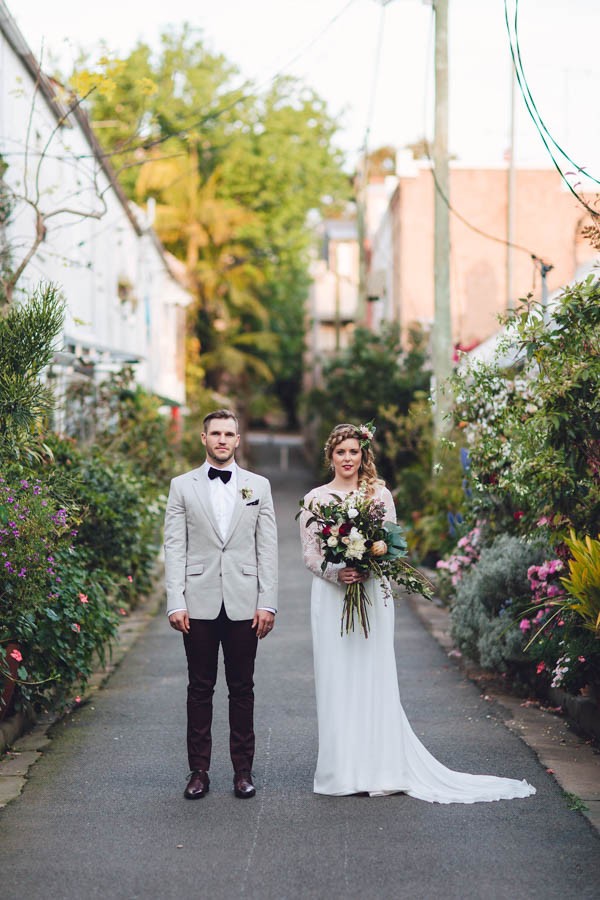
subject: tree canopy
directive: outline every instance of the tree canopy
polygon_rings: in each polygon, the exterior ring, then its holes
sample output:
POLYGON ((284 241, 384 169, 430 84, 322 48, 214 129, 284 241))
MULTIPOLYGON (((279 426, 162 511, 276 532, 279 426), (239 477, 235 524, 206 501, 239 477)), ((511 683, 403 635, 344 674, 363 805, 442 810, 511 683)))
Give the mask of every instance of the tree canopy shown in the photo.
MULTIPOLYGON (((200 351, 190 370, 205 373, 206 385, 252 409, 252 398, 269 390, 278 400, 293 425, 301 382, 305 302, 312 235, 306 219, 314 209, 332 215, 347 200, 351 183, 342 168, 342 153, 333 145, 337 126, 319 95, 294 78, 278 78, 262 91, 249 84, 240 88, 238 71, 225 57, 211 50, 198 32, 188 25, 163 32, 158 52, 141 42, 123 60, 101 59, 102 78, 87 100, 94 128, 129 197, 144 206, 151 197, 156 203, 155 227, 165 246, 186 263, 189 281, 197 299, 190 313, 190 347, 200 351)), ((74 86, 88 90, 95 76, 83 60, 74 86)))

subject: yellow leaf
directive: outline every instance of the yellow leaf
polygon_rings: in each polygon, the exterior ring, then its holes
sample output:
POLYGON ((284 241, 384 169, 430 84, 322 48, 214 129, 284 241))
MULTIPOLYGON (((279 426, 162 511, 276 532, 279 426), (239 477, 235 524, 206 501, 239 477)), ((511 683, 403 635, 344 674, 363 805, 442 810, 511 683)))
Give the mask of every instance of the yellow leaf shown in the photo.
POLYGON ((144 76, 136 81, 136 86, 139 90, 140 93, 146 96, 150 96, 158 92, 158 86, 153 80, 148 77, 144 76))

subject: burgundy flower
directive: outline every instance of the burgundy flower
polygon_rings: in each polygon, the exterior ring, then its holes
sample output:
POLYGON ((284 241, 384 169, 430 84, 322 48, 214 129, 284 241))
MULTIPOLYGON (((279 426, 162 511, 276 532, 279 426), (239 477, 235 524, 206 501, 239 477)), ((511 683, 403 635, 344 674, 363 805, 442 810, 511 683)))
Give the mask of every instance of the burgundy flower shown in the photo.
POLYGON ((339 535, 343 537, 348 535, 352 529, 352 527, 353 527, 351 523, 342 523, 339 528, 339 535))

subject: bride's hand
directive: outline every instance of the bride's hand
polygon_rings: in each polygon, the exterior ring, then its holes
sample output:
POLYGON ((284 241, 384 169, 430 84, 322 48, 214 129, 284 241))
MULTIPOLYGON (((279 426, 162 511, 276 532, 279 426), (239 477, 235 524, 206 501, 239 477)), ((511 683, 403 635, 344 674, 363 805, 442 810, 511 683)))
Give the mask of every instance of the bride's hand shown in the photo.
POLYGON ((363 582, 367 580, 368 574, 350 567, 346 567, 338 571, 338 577, 339 581, 345 584, 363 582))

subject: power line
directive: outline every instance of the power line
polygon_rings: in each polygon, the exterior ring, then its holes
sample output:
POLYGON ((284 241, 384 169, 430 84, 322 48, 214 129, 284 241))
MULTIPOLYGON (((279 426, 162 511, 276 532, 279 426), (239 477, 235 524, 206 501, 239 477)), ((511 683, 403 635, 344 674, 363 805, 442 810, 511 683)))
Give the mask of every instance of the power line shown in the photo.
POLYGON ((363 142, 365 157, 367 153, 369 137, 374 114, 375 102, 380 70, 384 32, 385 15, 385 11, 387 4, 390 0, 382 3, 375 53, 372 82, 368 105, 364 138, 363 142))
POLYGON ((527 254, 535 262, 541 259, 528 248, 487 232, 472 223, 452 206, 448 197, 442 189, 437 176, 429 142, 425 136, 428 129, 427 124, 428 110, 427 106, 429 79, 431 70, 433 37, 434 31, 433 27, 435 12, 432 6, 432 11, 428 41, 428 50, 424 83, 423 126, 424 143, 427 158, 430 164, 435 189, 451 214, 469 229, 484 238, 527 254))
POLYGON ((357 0, 349 0, 321 29, 309 42, 305 45, 284 65, 279 68, 276 73, 258 84, 259 91, 264 86, 276 80, 288 69, 312 48, 327 32, 346 12, 357 0))
POLYGON ((518 30, 519 0, 516 0, 514 22, 515 46, 520 72, 527 95, 540 126, 549 139, 563 157, 574 166, 577 170, 585 175, 593 181, 600 185, 600 181, 588 173, 584 167, 578 165, 557 142, 549 131, 544 121, 541 116, 531 92, 525 73, 522 61, 518 30))
MULTIPOLYGON (((508 0, 504 0, 505 21, 508 33, 510 50, 517 82, 527 110, 542 141, 559 175, 570 191, 582 206, 595 218, 599 217, 600 213, 588 204, 572 186, 555 157, 549 144, 550 140, 566 160, 572 163, 578 171, 587 175, 584 169, 573 162, 552 137, 542 120, 533 99, 523 71, 518 36, 518 0, 515 0, 514 39, 511 30, 508 12, 508 0)), ((598 183, 597 179, 592 178, 598 183)))
MULTIPOLYGON (((173 138, 185 138, 190 132, 197 128, 201 128, 208 123, 214 121, 246 100, 252 99, 257 92, 274 83, 281 77, 283 73, 315 45, 329 30, 354 4, 357 0, 348 0, 340 10, 324 24, 316 35, 270 77, 257 84, 253 92, 249 92, 253 82, 247 80, 239 87, 231 90, 228 95, 238 94, 235 98, 221 107, 208 112, 200 118, 169 134, 162 135, 152 140, 142 141, 134 146, 135 135, 118 150, 114 150, 103 154, 103 158, 112 158, 140 148, 147 150, 151 149, 173 138)), ((85 158, 85 154, 78 158, 85 158)))

